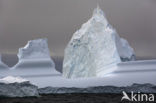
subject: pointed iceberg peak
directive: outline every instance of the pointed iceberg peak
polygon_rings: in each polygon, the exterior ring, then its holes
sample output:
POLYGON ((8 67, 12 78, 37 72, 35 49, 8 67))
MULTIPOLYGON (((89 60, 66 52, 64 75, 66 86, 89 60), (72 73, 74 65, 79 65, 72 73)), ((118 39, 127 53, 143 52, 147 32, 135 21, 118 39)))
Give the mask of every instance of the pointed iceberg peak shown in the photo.
POLYGON ((50 58, 49 48, 48 47, 47 38, 42 38, 44 39, 40 39, 32 40, 28 41, 27 45, 24 47, 19 49, 18 58, 21 59, 31 59, 46 58, 50 58))
POLYGON ((102 10, 99 6, 99 4, 96 5, 98 6, 94 9, 93 14, 94 15, 98 15, 105 16, 104 12, 102 10))
POLYGON ((102 77, 112 72, 117 68, 117 64, 123 61, 129 60, 133 60, 134 56, 134 52, 132 48, 129 45, 127 41, 121 38, 120 37, 117 33, 115 29, 110 25, 105 16, 103 12, 98 5, 94 10, 93 15, 87 22, 82 25, 80 29, 73 34, 73 36, 67 46, 65 50, 63 65, 63 76, 69 78, 75 78, 96 77, 102 77))
POLYGON ((108 26, 109 23, 108 22, 106 16, 105 18, 105 13, 103 11, 99 6, 97 3, 97 7, 94 9, 92 17, 92 20, 97 22, 101 22, 105 27, 108 26))

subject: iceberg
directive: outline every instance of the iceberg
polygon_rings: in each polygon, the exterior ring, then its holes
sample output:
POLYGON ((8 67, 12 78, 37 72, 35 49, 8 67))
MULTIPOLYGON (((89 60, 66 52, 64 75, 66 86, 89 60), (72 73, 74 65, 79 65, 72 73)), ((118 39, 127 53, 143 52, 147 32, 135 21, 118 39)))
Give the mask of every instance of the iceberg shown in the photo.
MULTIPOLYGON (((18 56, 19 60, 23 60, 34 59, 46 59, 48 58, 49 60, 50 56, 49 50, 48 47, 47 40, 46 38, 44 39, 40 39, 32 40, 28 41, 28 42, 25 47, 21 48, 19 48, 19 51, 18 56)), ((54 67, 54 62, 53 65, 54 67)))
POLYGON ((57 71, 56 71, 54 62, 53 61, 51 58, 47 42, 47 41, 46 37, 45 39, 40 39, 32 40, 28 41, 27 45, 24 47, 19 49, 18 57, 19 59, 18 63, 12 68, 11 74, 15 76, 16 76, 17 73, 17 76, 30 76, 39 75, 37 76, 42 75, 59 75, 61 74, 57 71))
POLYGON ((98 7, 94 9, 93 16, 84 24, 83 24, 81 28, 73 34, 73 36, 67 46, 65 50, 63 65, 63 76, 67 78, 74 78, 95 77, 102 77, 107 74, 108 74, 116 69, 117 64, 121 62, 122 60, 124 61, 129 60, 133 60, 134 55, 135 55, 133 50, 125 39, 120 38, 116 31, 108 22, 102 10, 98 7))
POLYGON ((10 76, 0 79, 0 96, 11 97, 22 97, 35 96, 39 96, 38 89, 38 87, 32 84, 27 80, 20 77, 17 77, 10 76))

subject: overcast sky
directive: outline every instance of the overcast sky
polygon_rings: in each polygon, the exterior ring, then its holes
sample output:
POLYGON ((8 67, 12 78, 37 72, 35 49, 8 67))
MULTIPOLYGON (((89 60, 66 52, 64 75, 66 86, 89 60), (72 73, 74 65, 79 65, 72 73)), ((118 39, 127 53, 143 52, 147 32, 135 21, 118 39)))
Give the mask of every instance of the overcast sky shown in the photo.
POLYGON ((135 50, 137 56, 142 57, 149 57, 156 58, 156 0, 0 0, 0 52, 4 54, 5 53, 9 53, 13 54, 18 52, 18 48, 22 47, 26 44, 28 40, 44 37, 47 37, 52 56, 63 56, 64 52, 64 49, 74 32, 80 28, 82 24, 88 20, 92 15, 93 10, 96 6, 98 1, 100 6, 104 11, 108 19, 111 24, 116 29, 120 36, 126 38, 135 50))

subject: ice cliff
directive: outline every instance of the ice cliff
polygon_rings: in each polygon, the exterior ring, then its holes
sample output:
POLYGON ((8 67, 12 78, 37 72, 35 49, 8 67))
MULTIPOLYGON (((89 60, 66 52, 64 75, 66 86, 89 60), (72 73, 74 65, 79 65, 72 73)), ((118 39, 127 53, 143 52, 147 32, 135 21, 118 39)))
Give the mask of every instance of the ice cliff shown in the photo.
POLYGON ((115 32, 115 37, 116 39, 115 40, 118 52, 120 56, 121 61, 123 62, 128 61, 132 61, 136 59, 134 51, 132 47, 131 48, 128 42, 128 41, 123 38, 120 38, 118 34, 116 33, 115 32))
POLYGON ((51 58, 48 46, 47 40, 46 38, 44 39, 40 39, 32 40, 28 41, 27 45, 24 47, 19 49, 19 51, 18 55, 19 61, 12 69, 16 69, 12 71, 14 72, 13 74, 25 75, 29 76, 27 75, 52 75, 50 74, 56 75, 60 75, 60 73, 55 70, 55 65, 52 59, 51 58))
POLYGON ((100 77, 104 76, 104 75, 109 73, 115 69, 116 69, 116 65, 121 62, 122 59, 124 61, 129 60, 133 60, 135 55, 133 49, 131 48, 126 40, 122 38, 120 38, 115 29, 113 29, 111 25, 108 22, 102 10, 98 7, 94 10, 92 17, 84 24, 83 24, 81 28, 73 34, 73 36, 67 46, 65 50, 63 66, 63 76, 68 78, 93 77, 93 76, 100 77))

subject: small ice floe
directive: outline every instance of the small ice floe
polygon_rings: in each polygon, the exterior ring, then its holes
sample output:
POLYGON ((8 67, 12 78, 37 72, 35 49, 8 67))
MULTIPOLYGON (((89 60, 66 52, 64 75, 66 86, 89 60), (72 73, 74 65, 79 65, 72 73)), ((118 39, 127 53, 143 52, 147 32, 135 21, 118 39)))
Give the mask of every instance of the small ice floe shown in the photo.
POLYGON ((10 76, 0 79, 0 96, 9 97, 24 97, 35 96, 39 96, 38 89, 38 87, 32 84, 27 80, 20 77, 17 77, 10 76))

